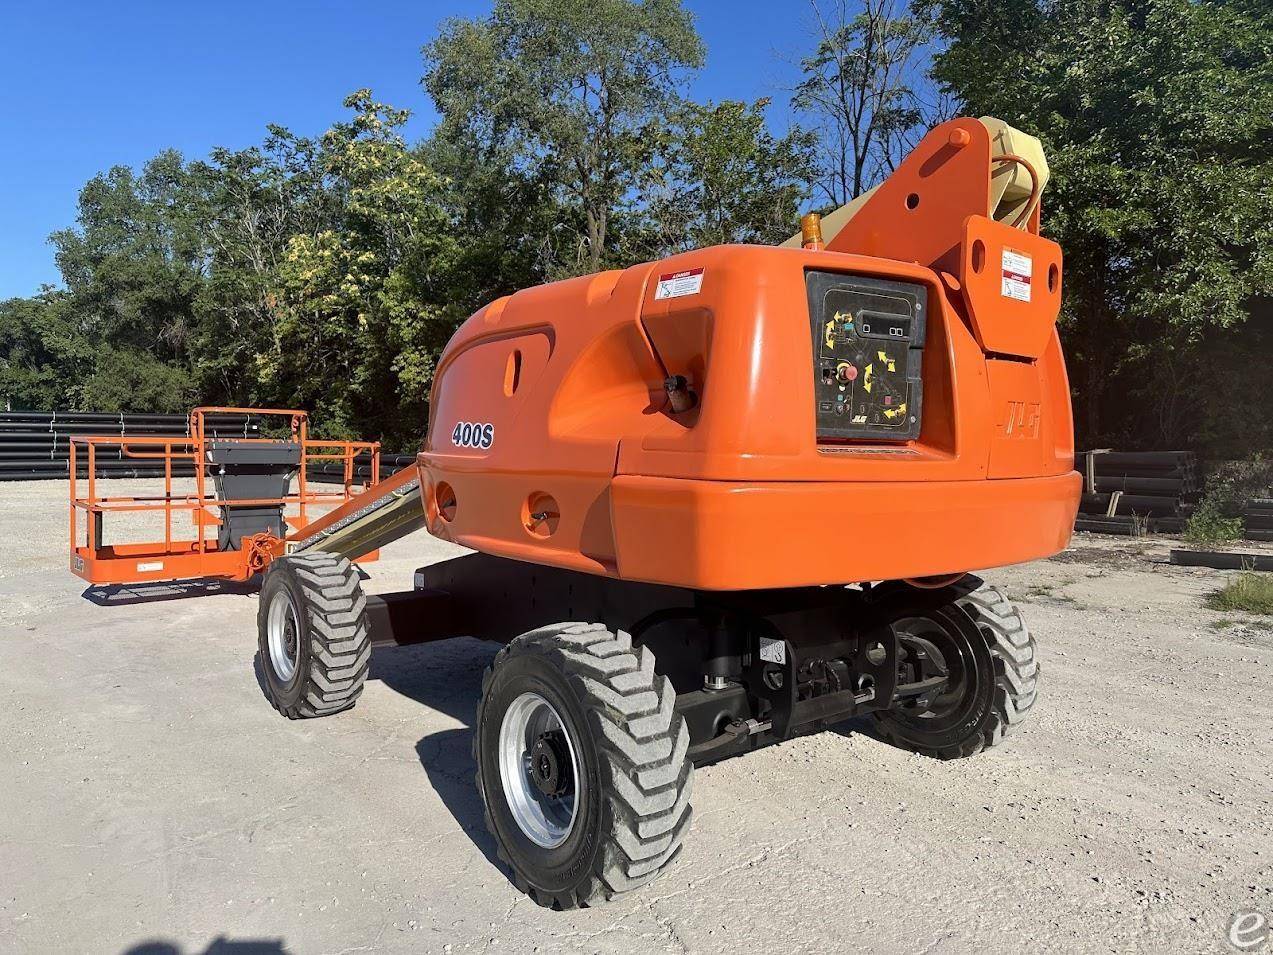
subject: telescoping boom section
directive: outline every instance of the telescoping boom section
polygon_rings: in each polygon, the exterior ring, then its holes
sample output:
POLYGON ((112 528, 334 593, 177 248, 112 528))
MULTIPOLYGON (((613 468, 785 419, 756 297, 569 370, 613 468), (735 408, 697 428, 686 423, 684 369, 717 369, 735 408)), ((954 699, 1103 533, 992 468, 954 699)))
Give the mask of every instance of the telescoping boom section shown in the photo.
POLYGON ((71 438, 69 458, 70 564, 72 572, 95 585, 215 578, 246 581, 282 554, 317 549, 363 560, 375 559, 377 547, 423 524, 414 467, 379 483, 379 444, 374 442, 328 441, 309 437, 307 413, 299 410, 207 407, 191 411, 188 436, 78 436, 71 438), (106 448, 113 457, 163 463, 163 491, 126 496, 101 493, 96 464, 106 448), (112 522, 162 524, 162 539, 107 543, 107 515, 112 522), (248 428, 230 435, 209 425, 211 420, 231 413, 261 422, 266 436, 248 428), (312 483, 311 466, 335 461, 341 471, 339 484, 312 483), (371 478, 366 485, 355 479, 355 459, 371 461, 371 478))

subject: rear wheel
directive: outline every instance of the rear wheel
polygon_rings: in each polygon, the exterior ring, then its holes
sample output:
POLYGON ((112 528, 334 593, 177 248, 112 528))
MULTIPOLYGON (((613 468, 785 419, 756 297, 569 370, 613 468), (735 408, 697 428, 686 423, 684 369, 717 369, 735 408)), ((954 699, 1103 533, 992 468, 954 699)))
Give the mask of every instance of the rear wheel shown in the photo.
POLYGON ((370 632, 366 616, 366 602, 357 568, 344 558, 319 552, 281 558, 270 565, 260 592, 258 615, 258 650, 266 697, 279 712, 292 719, 330 715, 354 706, 366 678, 371 651, 370 632))
POLYGON ((1018 610, 1000 591, 970 576, 919 601, 913 611, 895 617, 891 623, 898 638, 898 689, 893 708, 875 716, 885 735, 897 745, 936 758, 969 757, 1000 742, 1010 730, 1022 722, 1036 701, 1039 672, 1035 643, 1018 610))
POLYGON ((683 718, 674 712, 675 694, 668 680, 654 672, 654 657, 646 647, 634 648, 628 634, 589 624, 562 624, 525 634, 503 648, 485 674, 474 739, 478 789, 485 807, 486 822, 518 888, 544 906, 563 909, 600 902, 652 880, 675 859, 689 826, 692 766, 688 758, 689 734, 683 718))

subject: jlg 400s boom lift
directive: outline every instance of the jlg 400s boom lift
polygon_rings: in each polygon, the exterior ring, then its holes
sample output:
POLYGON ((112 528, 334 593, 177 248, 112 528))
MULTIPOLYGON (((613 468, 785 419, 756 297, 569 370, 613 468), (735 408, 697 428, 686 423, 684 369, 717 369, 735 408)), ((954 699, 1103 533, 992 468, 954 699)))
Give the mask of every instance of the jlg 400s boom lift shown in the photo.
POLYGON ((289 718, 324 715, 352 706, 366 676, 371 643, 471 635, 504 643, 485 677, 472 741, 487 822, 518 886, 541 904, 565 908, 600 901, 652 879, 676 857, 689 826, 692 768, 869 712, 896 744, 939 758, 971 756, 999 742, 1034 706, 1038 676, 1034 641, 1013 604, 968 571, 1046 557, 1067 545, 1079 498, 1067 380, 1055 324, 1061 296, 1061 250, 1038 230, 1047 167, 1038 141, 994 120, 956 119, 932 130, 886 182, 781 247, 725 246, 521 291, 481 309, 454 334, 437 367, 427 437, 414 470, 363 494, 289 539, 290 554, 270 562, 260 594, 259 645, 270 701, 289 718), (419 523, 401 514, 402 491, 414 481, 429 532, 478 552, 418 570, 413 592, 366 598, 350 560, 419 523))

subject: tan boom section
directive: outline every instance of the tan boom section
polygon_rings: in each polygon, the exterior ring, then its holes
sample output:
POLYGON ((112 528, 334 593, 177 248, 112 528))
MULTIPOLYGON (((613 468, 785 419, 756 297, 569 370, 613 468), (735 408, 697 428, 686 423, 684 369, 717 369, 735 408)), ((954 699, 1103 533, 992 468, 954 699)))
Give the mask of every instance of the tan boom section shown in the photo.
MULTIPOLYGON (((989 218, 1011 225, 1019 226, 1029 219, 1033 209, 1027 207, 1033 193, 1035 204, 1049 180, 1049 168, 1042 145, 1037 138, 1020 131, 1001 120, 991 117, 980 117, 979 121, 988 129, 992 144, 992 161, 989 218), (1032 181, 1031 168, 1038 179, 1037 190, 1032 181)), ((872 196, 878 187, 874 187, 821 218, 821 230, 824 243, 830 243, 834 238, 872 196)), ((802 247, 802 234, 798 233, 781 243, 781 247, 798 248, 802 247)))

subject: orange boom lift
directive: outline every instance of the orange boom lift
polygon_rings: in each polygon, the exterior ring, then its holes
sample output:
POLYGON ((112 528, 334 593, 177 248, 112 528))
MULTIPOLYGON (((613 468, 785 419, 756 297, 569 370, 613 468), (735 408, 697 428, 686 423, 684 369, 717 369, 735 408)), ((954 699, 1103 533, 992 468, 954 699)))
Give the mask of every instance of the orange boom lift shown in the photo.
POLYGON ((884 184, 824 218, 806 216, 799 234, 780 247, 722 246, 521 291, 487 305, 457 330, 436 368, 426 440, 413 470, 351 499, 324 519, 252 545, 269 563, 260 594, 258 645, 269 701, 289 718, 321 716, 352 707, 364 683, 371 644, 475 635, 504 643, 485 679, 473 735, 479 787, 489 826, 518 887, 546 906, 593 904, 652 879, 675 858, 689 824, 692 768, 868 713, 891 742, 935 757, 967 757, 999 742, 1034 706, 1038 677, 1034 639, 1011 602, 969 572, 1049 556, 1066 547, 1078 504, 1069 392, 1056 323, 1061 297, 1061 250, 1039 233, 1048 166, 1038 141, 994 119, 956 119, 933 129, 884 184), (418 569, 413 591, 367 598, 349 560, 419 525, 476 553, 418 569))

